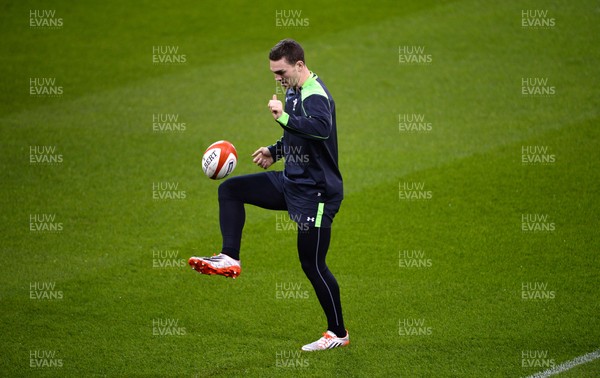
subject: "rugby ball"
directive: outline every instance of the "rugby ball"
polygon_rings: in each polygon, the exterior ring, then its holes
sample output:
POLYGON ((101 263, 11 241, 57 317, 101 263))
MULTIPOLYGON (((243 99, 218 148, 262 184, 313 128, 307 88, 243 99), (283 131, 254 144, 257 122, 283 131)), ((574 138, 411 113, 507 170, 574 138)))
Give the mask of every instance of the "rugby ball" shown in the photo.
POLYGON ((215 180, 222 179, 229 175, 235 168, 237 163, 237 153, 235 147, 229 141, 221 140, 210 145, 206 150, 202 158, 202 168, 207 177, 215 180))

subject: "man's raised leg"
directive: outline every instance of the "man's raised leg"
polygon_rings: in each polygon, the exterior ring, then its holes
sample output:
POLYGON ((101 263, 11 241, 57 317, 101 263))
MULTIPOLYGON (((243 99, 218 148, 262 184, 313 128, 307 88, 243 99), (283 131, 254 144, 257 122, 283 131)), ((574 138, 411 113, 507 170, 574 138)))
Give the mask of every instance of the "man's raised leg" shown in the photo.
POLYGON ((219 187, 219 215, 222 238, 222 248, 220 254, 212 257, 191 257, 188 262, 192 268, 203 274, 214 275, 222 275, 235 278, 242 272, 239 260, 242 233, 245 222, 245 203, 273 210, 283 210, 287 208, 280 181, 280 172, 265 172, 255 174, 232 177, 223 182, 219 187))

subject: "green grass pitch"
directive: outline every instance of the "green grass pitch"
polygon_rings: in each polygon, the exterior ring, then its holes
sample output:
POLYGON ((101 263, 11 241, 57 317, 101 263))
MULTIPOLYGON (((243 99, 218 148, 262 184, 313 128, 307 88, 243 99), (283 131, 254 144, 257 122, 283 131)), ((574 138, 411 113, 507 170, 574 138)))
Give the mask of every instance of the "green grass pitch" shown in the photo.
MULTIPOLYGON (((597 1, 336 1, 302 3, 191 0, 122 2, 33 1, 7 2, 2 5, 0 64, 2 87, 0 94, 0 220, 0 376, 132 377, 145 376, 521 377, 544 371, 600 349, 599 301, 600 205, 600 11, 597 1), (198 275, 186 266, 188 256, 215 254, 220 246, 217 184, 203 176, 200 165, 202 151, 215 140, 228 139, 238 148, 239 162, 234 175, 258 172, 249 155, 258 147, 274 142, 282 133, 265 106, 273 93, 281 95, 268 68, 268 51, 280 38, 293 37, 304 45, 308 67, 322 77, 337 103, 340 164, 345 181, 345 200, 334 224, 328 263, 340 283, 345 318, 351 337, 351 346, 322 353, 300 353, 300 346, 317 338, 327 325, 315 296, 298 263, 294 233, 285 214, 248 207, 242 247, 243 274, 236 280, 198 275)), ((567 378, 600 376, 598 359, 559 374, 567 378)))

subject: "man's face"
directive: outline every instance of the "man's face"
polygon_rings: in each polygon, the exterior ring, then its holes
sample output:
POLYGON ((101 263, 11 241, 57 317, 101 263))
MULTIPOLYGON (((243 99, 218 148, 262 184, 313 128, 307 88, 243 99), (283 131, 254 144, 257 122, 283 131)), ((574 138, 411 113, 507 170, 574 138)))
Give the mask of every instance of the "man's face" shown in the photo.
POLYGON ((283 88, 287 90, 289 88, 293 87, 297 87, 301 74, 301 69, 304 63, 301 61, 299 61, 294 64, 289 64, 285 58, 276 61, 270 60, 270 69, 274 74, 275 80, 281 84, 283 88))

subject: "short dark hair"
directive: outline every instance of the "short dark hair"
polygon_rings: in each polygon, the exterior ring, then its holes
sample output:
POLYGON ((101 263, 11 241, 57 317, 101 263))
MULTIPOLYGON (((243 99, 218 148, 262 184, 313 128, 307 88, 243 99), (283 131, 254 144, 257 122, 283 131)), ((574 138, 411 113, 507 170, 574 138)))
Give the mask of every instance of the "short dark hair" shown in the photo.
POLYGON ((300 44, 294 40, 288 38, 280 41, 271 49, 269 55, 269 59, 273 61, 277 61, 281 59, 281 58, 285 58, 288 64, 294 64, 299 61, 305 62, 304 57, 304 51, 300 44))

